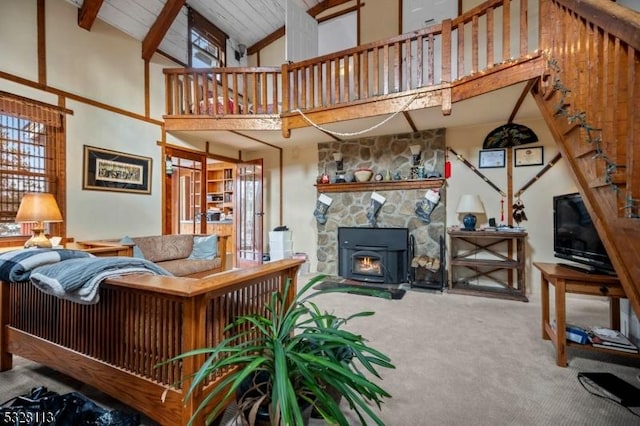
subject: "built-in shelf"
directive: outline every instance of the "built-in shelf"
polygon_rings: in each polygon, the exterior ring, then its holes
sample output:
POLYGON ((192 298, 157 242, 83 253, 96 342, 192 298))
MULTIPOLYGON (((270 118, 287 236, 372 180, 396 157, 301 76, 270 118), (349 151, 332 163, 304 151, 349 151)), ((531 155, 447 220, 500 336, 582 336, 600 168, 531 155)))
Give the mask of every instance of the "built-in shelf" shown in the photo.
POLYGON ((441 188, 446 180, 442 178, 432 178, 430 179, 402 180, 394 181, 376 181, 362 182, 340 183, 316 184, 317 191, 321 193, 354 192, 371 191, 375 190, 379 191, 398 190, 423 189, 441 188))

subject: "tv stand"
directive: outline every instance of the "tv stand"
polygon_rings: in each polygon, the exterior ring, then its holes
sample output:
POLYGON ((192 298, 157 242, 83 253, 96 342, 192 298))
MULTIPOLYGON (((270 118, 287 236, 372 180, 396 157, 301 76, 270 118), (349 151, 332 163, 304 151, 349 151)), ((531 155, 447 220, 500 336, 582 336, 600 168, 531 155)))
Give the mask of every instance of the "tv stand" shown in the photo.
POLYGON ((567 362, 567 347, 606 353, 613 355, 625 356, 640 359, 640 354, 599 348, 588 344, 583 345, 566 340, 566 302, 565 298, 567 293, 608 297, 610 306, 610 329, 620 330, 620 298, 626 298, 626 295, 617 277, 608 275, 590 274, 579 271, 554 263, 533 262, 534 266, 541 271, 542 335, 543 340, 551 340, 556 350, 556 365, 566 368, 567 362), (555 288, 555 297, 554 303, 556 322, 555 326, 550 323, 550 284, 555 288))
POLYGON ((559 266, 572 269, 576 271, 582 272, 587 274, 602 275, 616 276, 615 272, 604 270, 598 269, 592 266, 583 266, 565 263, 560 262, 562 263, 558 263, 559 266))

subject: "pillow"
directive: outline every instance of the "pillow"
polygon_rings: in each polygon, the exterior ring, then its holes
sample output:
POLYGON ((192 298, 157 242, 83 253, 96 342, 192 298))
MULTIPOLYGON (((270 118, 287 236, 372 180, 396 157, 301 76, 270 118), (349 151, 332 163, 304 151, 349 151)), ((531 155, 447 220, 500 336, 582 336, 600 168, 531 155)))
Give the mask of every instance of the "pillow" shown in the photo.
POLYGON ((198 236, 194 236, 193 247, 192 251, 188 258, 189 259, 210 260, 214 259, 217 255, 218 238, 217 235, 211 235, 209 236, 200 237, 198 236))
POLYGON ((133 248, 133 257, 136 258, 145 259, 144 255, 142 251, 134 242, 129 236, 124 236, 119 242, 120 244, 133 245, 132 250, 133 248))

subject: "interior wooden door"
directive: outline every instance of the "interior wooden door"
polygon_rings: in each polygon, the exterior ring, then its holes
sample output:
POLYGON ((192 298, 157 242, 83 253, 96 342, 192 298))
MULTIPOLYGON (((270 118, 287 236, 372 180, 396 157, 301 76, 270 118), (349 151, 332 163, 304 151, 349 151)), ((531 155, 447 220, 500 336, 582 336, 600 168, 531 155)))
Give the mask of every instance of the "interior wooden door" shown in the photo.
POLYGON ((236 175, 235 209, 234 216, 236 243, 236 267, 242 267, 251 266, 262 263, 263 248, 263 196, 262 192, 263 182, 263 163, 261 159, 237 164, 236 175))
POLYGON ((170 173, 165 169, 166 206, 165 211, 165 234, 195 234, 206 233, 206 219, 204 213, 206 209, 206 174, 204 170, 206 159, 204 155, 173 149, 166 149, 167 160, 171 162, 170 173))

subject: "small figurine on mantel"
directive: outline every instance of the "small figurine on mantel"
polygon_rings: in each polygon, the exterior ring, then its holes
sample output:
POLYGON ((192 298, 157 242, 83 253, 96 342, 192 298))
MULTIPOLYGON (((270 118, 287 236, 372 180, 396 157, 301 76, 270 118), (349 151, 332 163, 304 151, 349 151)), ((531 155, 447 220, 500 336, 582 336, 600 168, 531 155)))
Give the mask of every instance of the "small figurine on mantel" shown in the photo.
POLYGON ((517 223, 518 227, 522 221, 524 221, 528 220, 524 210, 525 206, 520 198, 518 198, 516 202, 513 205, 513 217, 514 221, 517 223))
POLYGON ((327 173, 325 169, 325 172, 321 175, 320 182, 320 183, 325 184, 326 184, 330 183, 330 179, 328 174, 327 173))

